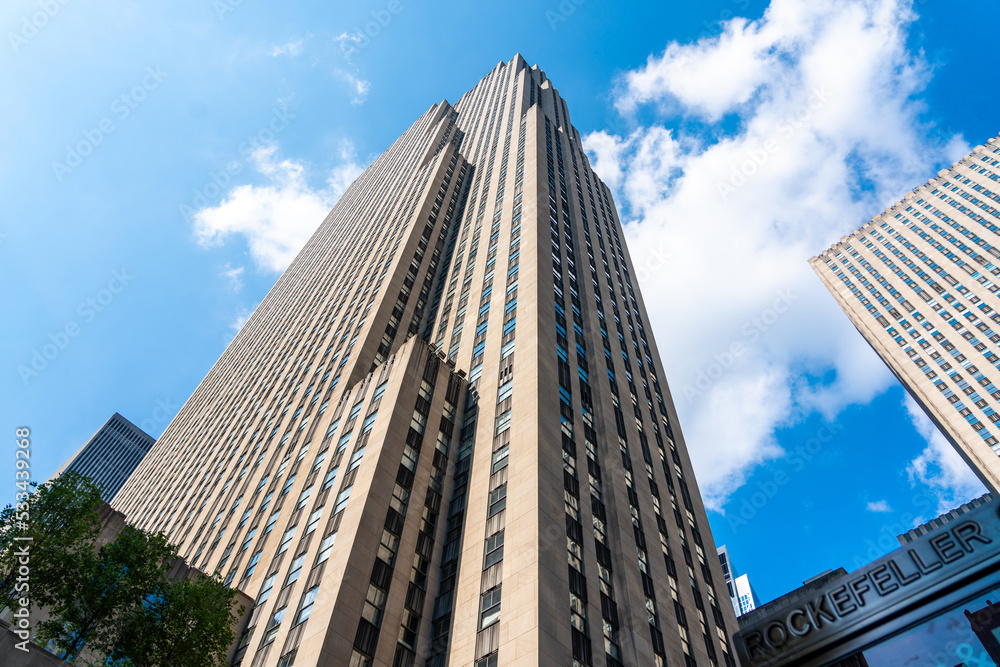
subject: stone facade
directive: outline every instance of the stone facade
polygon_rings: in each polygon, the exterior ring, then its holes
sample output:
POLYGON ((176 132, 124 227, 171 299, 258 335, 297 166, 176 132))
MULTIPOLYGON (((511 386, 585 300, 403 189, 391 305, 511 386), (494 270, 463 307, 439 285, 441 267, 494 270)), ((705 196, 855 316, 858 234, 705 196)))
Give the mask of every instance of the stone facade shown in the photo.
POLYGON ((925 184, 914 189, 882 213, 809 262, 862 335, 993 494, 1000 488, 1000 391, 1000 367, 1000 239, 1000 136, 987 142, 925 184))
POLYGON ((175 418, 115 502, 142 526, 166 531, 186 557, 258 599, 236 663, 255 667, 328 665, 734 665, 729 641, 736 624, 707 520, 610 191, 592 170, 565 103, 542 71, 518 57, 498 65, 454 105, 434 104, 350 187, 175 418))

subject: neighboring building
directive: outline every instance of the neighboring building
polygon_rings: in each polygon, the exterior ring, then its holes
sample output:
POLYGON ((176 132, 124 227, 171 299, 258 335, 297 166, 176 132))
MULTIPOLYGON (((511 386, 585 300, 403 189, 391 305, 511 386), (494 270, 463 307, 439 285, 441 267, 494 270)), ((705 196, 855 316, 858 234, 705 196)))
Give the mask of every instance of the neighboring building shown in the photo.
POLYGON ((744 574, 737 577, 734 583, 738 607, 737 612, 740 616, 756 609, 760 604, 759 598, 751 584, 748 575, 744 574))
POLYGON ((74 471, 91 479, 102 486, 103 498, 109 502, 114 498, 126 481, 155 443, 155 439, 116 412, 94 435, 71 456, 50 478, 50 480, 67 471, 74 471))
POLYGON ((904 546, 920 537, 929 533, 939 528, 948 522, 958 518, 983 504, 990 502, 992 498, 991 494, 987 493, 975 499, 933 519, 897 537, 900 544, 904 546))
POLYGON ((729 598, 736 616, 740 615, 739 605, 736 594, 735 579, 738 575, 726 545, 720 545, 717 550, 725 581, 729 598))
POLYGON ((907 196, 817 257, 809 261, 859 331, 993 493, 1000 487, 1000 365, 1000 258, 1000 137, 991 140, 907 196))
POLYGON ((733 564, 731 557, 726 546, 722 545, 717 550, 724 576, 728 594, 735 613, 737 617, 754 609, 761 603, 746 574, 740 575, 733 564))
POLYGON ((436 103, 352 184, 192 395, 115 501, 140 527, 165 531, 186 557, 258 599, 237 664, 252 666, 469 665, 735 665, 728 642, 736 626, 706 516, 610 192, 592 170, 565 104, 543 72, 518 57, 498 65, 456 104, 436 103))
POLYGON ((796 590, 739 618, 740 630, 733 641, 742 667, 880 667, 894 665, 993 665, 1000 652, 994 631, 1000 624, 1000 607, 990 601, 1000 600, 1000 525, 997 501, 984 502, 849 575, 843 568, 817 576, 796 590))

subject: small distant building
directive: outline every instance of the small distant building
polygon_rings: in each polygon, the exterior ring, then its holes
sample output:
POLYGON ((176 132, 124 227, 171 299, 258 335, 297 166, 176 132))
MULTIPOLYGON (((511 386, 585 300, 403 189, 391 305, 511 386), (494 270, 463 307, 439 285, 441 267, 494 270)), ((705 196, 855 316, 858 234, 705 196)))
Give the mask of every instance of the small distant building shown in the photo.
POLYGON ((737 615, 740 616, 756 609, 760 604, 759 598, 750 582, 748 575, 744 574, 736 578, 735 582, 737 609, 737 615))
POLYGON ((717 550, 723 570, 728 594, 735 613, 739 616, 752 610, 761 604, 747 574, 740 575, 733 564, 731 557, 726 546, 722 545, 717 550))
MULTIPOLYGON (((995 604, 988 599, 984 608, 972 612, 965 610, 964 612, 970 626, 991 660, 995 662, 1000 662, 1000 642, 998 638, 1000 634, 1000 604, 995 604)), ((981 658, 979 664, 983 664, 981 658)))
POLYGON ((849 574, 843 568, 821 574, 790 593, 739 617, 740 629, 733 642, 742 667, 857 667, 883 665, 995 665, 1000 649, 994 633, 1000 626, 1000 605, 991 602, 1000 599, 1000 501, 979 499, 900 538, 902 547, 849 574))
POLYGON ((117 412, 52 475, 51 480, 67 471, 74 471, 91 479, 102 487, 104 501, 110 502, 155 443, 156 440, 117 412))
POLYGON ((720 545, 717 550, 720 560, 724 576, 728 594, 735 613, 738 617, 740 614, 736 596, 735 582, 736 572, 732 565, 730 556, 726 545, 720 545))

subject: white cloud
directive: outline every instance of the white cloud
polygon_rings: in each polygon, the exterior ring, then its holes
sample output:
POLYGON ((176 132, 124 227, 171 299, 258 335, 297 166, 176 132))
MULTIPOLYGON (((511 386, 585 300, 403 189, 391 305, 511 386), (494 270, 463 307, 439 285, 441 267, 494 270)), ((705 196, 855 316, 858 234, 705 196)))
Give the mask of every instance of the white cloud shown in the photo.
POLYGON ((236 292, 239 292, 243 286, 242 277, 245 267, 233 267, 227 261, 221 274, 228 279, 231 289, 236 292))
POLYGON ((273 58, 282 55, 297 56, 302 52, 304 42, 310 36, 281 45, 273 45, 270 54, 273 58))
POLYGON ((756 23, 737 18, 727 23, 722 35, 701 40, 694 46, 671 43, 661 57, 650 56, 645 67, 627 74, 624 94, 618 97, 616 107, 625 112, 632 112, 640 104, 651 102, 663 104, 670 101, 667 95, 686 109, 714 119, 738 104, 746 102, 765 80, 777 54, 772 52, 774 45, 785 37, 783 27, 772 21, 756 23))
POLYGON ((359 105, 363 103, 366 99, 371 86, 371 82, 342 70, 336 70, 336 74, 342 79, 348 83, 353 95, 351 103, 359 105))
POLYGON ((954 163, 958 161, 965 156, 972 152, 973 147, 969 144, 961 134, 953 136, 945 148, 945 154, 948 160, 954 163))
POLYGON ((357 44, 363 42, 364 36, 358 32, 348 33, 346 31, 335 37, 335 41, 343 47, 341 48, 348 48, 350 44, 357 44))
POLYGON ((963 138, 935 139, 934 128, 918 118, 924 107, 920 98, 932 71, 921 55, 906 50, 906 34, 915 16, 904 0, 774 0, 760 20, 729 20, 720 35, 686 45, 673 43, 639 70, 625 74, 616 95, 617 108, 635 119, 661 117, 622 136, 601 132, 586 136, 584 144, 621 205, 632 256, 701 486, 709 507, 718 510, 756 464, 782 455, 773 433, 816 412, 831 420, 848 404, 867 402, 895 382, 813 273, 806 261, 956 158, 965 145, 963 138), (697 121, 680 126, 702 127, 724 117, 735 130, 722 134, 721 126, 698 134, 669 128, 676 117, 697 121), (806 382, 806 376, 827 378, 826 382, 806 382))
POLYGON ((232 234, 242 235, 249 246, 251 256, 257 266, 268 271, 283 271, 322 221, 337 200, 364 168, 358 163, 351 145, 346 142, 341 150, 340 163, 328 176, 326 187, 315 190, 307 183, 303 164, 289 159, 278 161, 276 157, 277 147, 273 145, 259 149, 252 154, 252 161, 257 171, 268 179, 269 185, 241 185, 233 188, 218 206, 200 209, 193 215, 196 238, 203 245, 219 244, 232 234))
POLYGON ((986 488, 950 443, 911 397, 907 394, 905 406, 917 431, 928 443, 920 455, 913 459, 907 468, 911 484, 920 483, 929 486, 938 502, 937 514, 945 513, 985 493, 986 488))
POLYGON ((875 513, 888 513, 893 511, 887 500, 883 500, 867 502, 867 511, 875 513))
POLYGON ((245 309, 247 308, 240 308, 234 321, 231 323, 230 328, 233 336, 236 336, 252 315, 255 308, 245 309))
POLYGON ((230 324, 229 332, 223 337, 224 345, 228 346, 233 341, 240 331, 250 318, 260 303, 250 308, 240 307, 234 319, 230 324))

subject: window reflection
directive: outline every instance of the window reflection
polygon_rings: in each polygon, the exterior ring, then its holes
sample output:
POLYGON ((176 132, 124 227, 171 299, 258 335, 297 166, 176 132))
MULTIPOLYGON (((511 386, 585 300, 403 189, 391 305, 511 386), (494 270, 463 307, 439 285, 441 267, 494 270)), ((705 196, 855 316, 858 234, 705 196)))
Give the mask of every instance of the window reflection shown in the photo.
POLYGON ((996 667, 1000 662, 1000 601, 1000 587, 990 592, 967 601, 905 632, 882 642, 838 663, 831 667, 996 667))

